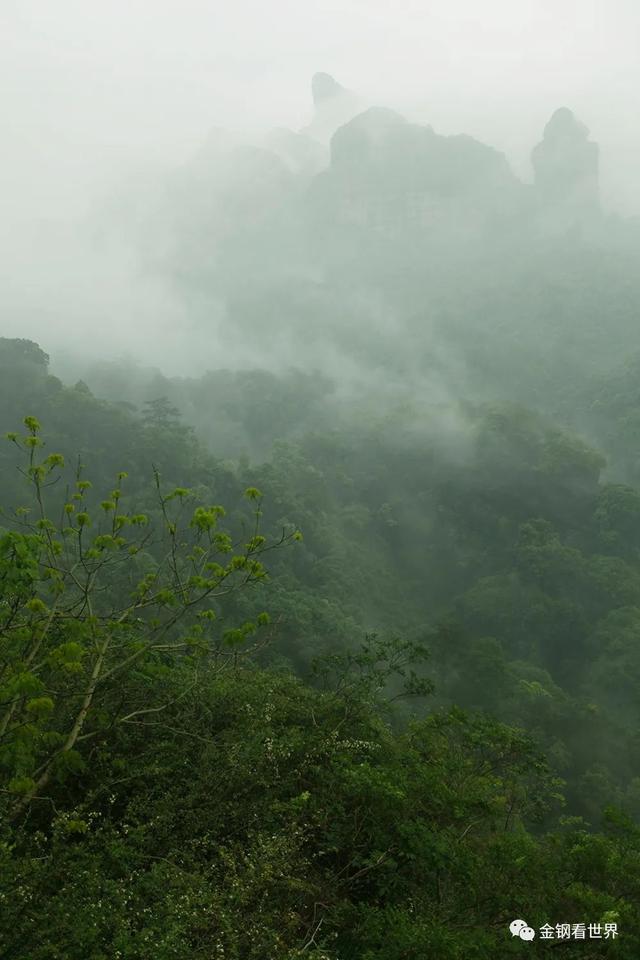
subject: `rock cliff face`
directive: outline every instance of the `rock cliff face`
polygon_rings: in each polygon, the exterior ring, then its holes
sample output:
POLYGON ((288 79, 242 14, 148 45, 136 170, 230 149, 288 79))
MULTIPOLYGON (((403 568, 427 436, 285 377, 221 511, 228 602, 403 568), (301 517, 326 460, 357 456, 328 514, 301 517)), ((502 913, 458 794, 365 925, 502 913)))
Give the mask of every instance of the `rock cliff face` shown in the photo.
POLYGON ((348 121, 356 114, 363 109, 364 105, 358 96, 341 85, 329 74, 321 72, 314 75, 311 82, 311 89, 314 109, 314 113, 311 123, 301 132, 311 137, 321 143, 327 144, 336 129, 348 121))
POLYGON ((359 228, 398 238, 405 231, 420 231, 423 238, 437 230, 445 241, 468 243, 490 235, 496 225, 502 231, 512 229, 520 234, 559 233, 597 223, 600 217, 598 186, 598 146, 589 139, 588 131, 567 108, 558 109, 545 127, 543 139, 531 153, 536 178, 533 186, 522 183, 513 174, 503 154, 466 135, 440 136, 429 126, 412 123, 393 110, 372 106, 338 128, 330 141, 330 156, 327 169, 317 178, 316 189, 321 220, 333 220, 334 227, 359 228))
POLYGON ((534 186, 524 184, 515 177, 502 153, 466 135, 442 136, 426 125, 409 122, 396 111, 375 105, 364 110, 357 97, 326 73, 316 73, 310 82, 315 115, 310 125, 300 132, 274 130, 266 145, 281 157, 290 171, 310 183, 312 228, 330 227, 327 242, 333 245, 336 229, 372 231, 375 235, 397 238, 405 231, 426 235, 437 230, 465 242, 495 227, 506 228, 517 220, 519 231, 561 232, 588 223, 599 215, 598 186, 598 146, 589 139, 588 131, 566 107, 556 111, 546 125, 542 141, 533 149, 534 186))
POLYGON ((394 192, 421 191, 440 196, 452 196, 493 190, 516 181, 502 154, 467 136, 444 137, 435 133, 431 127, 408 122, 399 114, 389 109, 374 107, 358 115, 334 134, 331 143, 331 171, 337 175, 375 187, 379 186, 394 192))
POLYGON ((417 236, 437 232, 462 239, 477 235, 496 217, 502 219, 524 203, 526 190, 515 178, 502 154, 470 137, 438 135, 431 127, 409 122, 397 112, 386 108, 372 107, 356 116, 337 130, 332 139, 330 161, 327 170, 315 180, 316 215, 334 230, 369 231, 391 240, 402 238, 415 244, 417 236))
POLYGON ((599 204, 598 183, 599 147, 589 139, 589 132, 567 107, 555 111, 544 129, 543 140, 532 150, 532 162, 535 174, 536 191, 542 203, 595 209, 599 204))

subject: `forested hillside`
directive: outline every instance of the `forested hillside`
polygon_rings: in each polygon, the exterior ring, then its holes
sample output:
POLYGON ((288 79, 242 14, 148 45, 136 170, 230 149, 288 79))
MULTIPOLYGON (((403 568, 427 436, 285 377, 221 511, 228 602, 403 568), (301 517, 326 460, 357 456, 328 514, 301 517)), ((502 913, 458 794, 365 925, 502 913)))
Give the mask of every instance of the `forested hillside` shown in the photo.
POLYGON ((123 220, 149 271, 163 273, 207 347, 186 376, 112 353, 97 362, 79 343, 65 352, 26 338, 0 338, 0 675, 0 956, 17 960, 305 960, 488 960, 568 946, 589 960, 640 956, 640 449, 638 224, 603 212, 598 191, 598 148, 569 109, 555 111, 532 155, 534 183, 521 183, 500 152, 468 136, 443 136, 382 106, 360 111, 352 95, 324 73, 315 77, 316 117, 306 132, 275 131, 265 146, 230 146, 220 134, 165 184, 161 200, 123 220), (537 932, 532 943, 508 929, 518 917, 537 932), (320 135, 330 102, 337 117, 328 143, 320 135), (577 944, 579 925, 597 929, 577 944))
POLYGON ((46 354, 29 341, 3 341, 3 428, 15 436, 3 449, 3 634, 5 641, 3 768, 6 824, 3 870, 5 956, 53 957, 62 942, 69 957, 292 957, 489 957, 523 949, 506 928, 516 914, 534 925, 608 918, 625 932, 607 953, 632 958, 640 941, 638 670, 640 496, 634 487, 605 481, 603 455, 544 417, 505 404, 460 408, 453 422, 405 407, 364 417, 360 402, 344 407, 337 425, 335 392, 312 376, 317 395, 307 431, 301 428, 288 377, 215 374, 180 389, 209 389, 228 418, 251 429, 251 393, 262 388, 273 417, 254 401, 274 444, 268 458, 218 457, 201 444, 168 399, 157 397, 135 407, 97 399, 85 383, 67 386, 48 374, 46 354), (73 738, 106 639, 112 645, 77 733, 73 738), (21 421, 27 409, 42 415, 45 430, 21 421), (213 503, 228 508, 224 517, 197 511, 213 503))

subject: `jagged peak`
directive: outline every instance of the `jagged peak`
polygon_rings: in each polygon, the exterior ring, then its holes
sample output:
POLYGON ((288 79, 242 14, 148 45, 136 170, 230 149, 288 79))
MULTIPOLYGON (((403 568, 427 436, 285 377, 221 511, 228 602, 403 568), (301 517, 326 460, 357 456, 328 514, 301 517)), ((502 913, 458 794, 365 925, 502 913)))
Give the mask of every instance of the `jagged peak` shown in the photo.
POLYGON ((349 92, 329 74, 325 72, 316 72, 312 78, 311 85, 313 101, 316 106, 324 101, 333 99, 349 92))
POLYGON ((562 138, 568 138, 586 140, 589 135, 589 130, 583 123, 576 118, 572 110, 564 106, 555 110, 544 129, 543 136, 544 140, 554 140, 562 138))

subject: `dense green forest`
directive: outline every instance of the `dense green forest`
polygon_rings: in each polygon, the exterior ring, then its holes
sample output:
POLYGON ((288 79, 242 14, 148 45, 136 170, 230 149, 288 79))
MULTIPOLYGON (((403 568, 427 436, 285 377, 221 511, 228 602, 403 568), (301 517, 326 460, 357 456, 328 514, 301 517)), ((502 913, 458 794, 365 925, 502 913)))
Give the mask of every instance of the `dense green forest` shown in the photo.
MULTIPOLYGON (((640 494, 633 484, 607 479, 605 456, 552 419, 509 402, 462 403, 449 415, 399 402, 385 413, 361 396, 340 402, 330 381, 317 375, 222 372, 191 381, 158 381, 143 370, 125 372, 133 399, 126 401, 118 366, 101 368, 94 390, 120 394, 120 401, 99 399, 83 381, 67 387, 48 371, 48 356, 32 341, 1 341, 3 426, 9 435, 1 454, 3 483, 2 590, 3 957, 78 957, 388 958, 508 956, 526 948, 507 928, 520 915, 536 929, 546 923, 617 923, 619 939, 584 944, 585 956, 635 957, 640 943, 640 741, 638 734, 640 587, 640 494), (209 436, 202 442, 180 412, 189 396, 210 414, 209 436)), ((619 408, 634 379, 628 366, 594 394, 605 431, 617 444, 630 428, 619 408)), ((630 469, 609 449, 612 474, 630 469)))
MULTIPOLYGON (((0 511, 0 956, 9 960, 486 960, 568 948, 589 960, 640 956, 640 445, 638 224, 602 212, 597 190, 597 148, 568 109, 555 112, 533 154, 535 184, 520 183, 500 153, 468 137, 443 137, 384 108, 370 108, 338 126, 325 153, 310 135, 280 131, 268 148, 206 150, 175 177, 137 235, 149 268, 167 276, 203 336, 223 300, 228 345, 251 344, 242 365, 206 358, 207 372, 178 377, 139 360, 57 351, 27 338, 0 338, 0 511), (530 940, 509 929, 519 919, 536 933, 530 940)), ((348 95, 331 78, 318 74, 313 89, 319 103, 348 95)))

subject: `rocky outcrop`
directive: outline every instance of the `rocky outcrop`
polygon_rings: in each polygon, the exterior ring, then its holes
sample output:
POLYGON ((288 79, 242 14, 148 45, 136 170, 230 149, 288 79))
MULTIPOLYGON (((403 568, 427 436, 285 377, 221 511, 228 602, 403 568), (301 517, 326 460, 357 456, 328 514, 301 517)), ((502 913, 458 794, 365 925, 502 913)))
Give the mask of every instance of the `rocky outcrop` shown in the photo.
POLYGON ((441 197, 490 191, 515 181, 503 154, 467 136, 440 136, 429 126, 411 123, 391 109, 373 107, 355 117, 336 132, 331 142, 331 169, 336 175, 393 192, 418 191, 441 197))
POLYGON ((332 139, 329 169, 316 180, 316 213, 319 221, 334 229, 349 228, 414 243, 416 230, 424 235, 442 231, 459 235, 479 234, 493 216, 503 217, 517 204, 521 187, 501 153, 468 136, 440 136, 430 126, 411 123, 395 111, 380 107, 372 107, 356 116, 337 130, 332 139))
POLYGON ((300 132, 322 143, 327 144, 337 128, 349 121, 353 116, 363 109, 363 104, 358 96, 338 83, 330 74, 319 72, 312 77, 311 87, 314 109, 314 113, 311 123, 300 132))
POLYGON ((545 128, 542 141, 532 150, 532 162, 534 170, 536 191, 541 202, 547 204, 588 208, 598 207, 598 179, 599 149, 597 144, 589 140, 589 131, 568 108, 564 107, 555 111, 545 128))
POLYGON ((532 242, 599 228, 598 183, 598 147, 569 109, 555 111, 532 155, 536 183, 524 184, 514 176, 503 153, 467 135, 443 136, 428 125, 411 122, 394 110, 378 106, 358 110, 358 99, 327 73, 318 73, 311 81, 315 118, 305 132, 276 128, 256 147, 222 131, 213 131, 199 155, 181 175, 173 198, 174 220, 170 244, 180 243, 190 276, 212 277, 220 288, 231 289, 250 274, 256 284, 285 276, 321 277, 327 268, 348 276, 353 264, 374 278, 383 270, 423 272, 425 262, 455 264, 525 247, 532 242))

